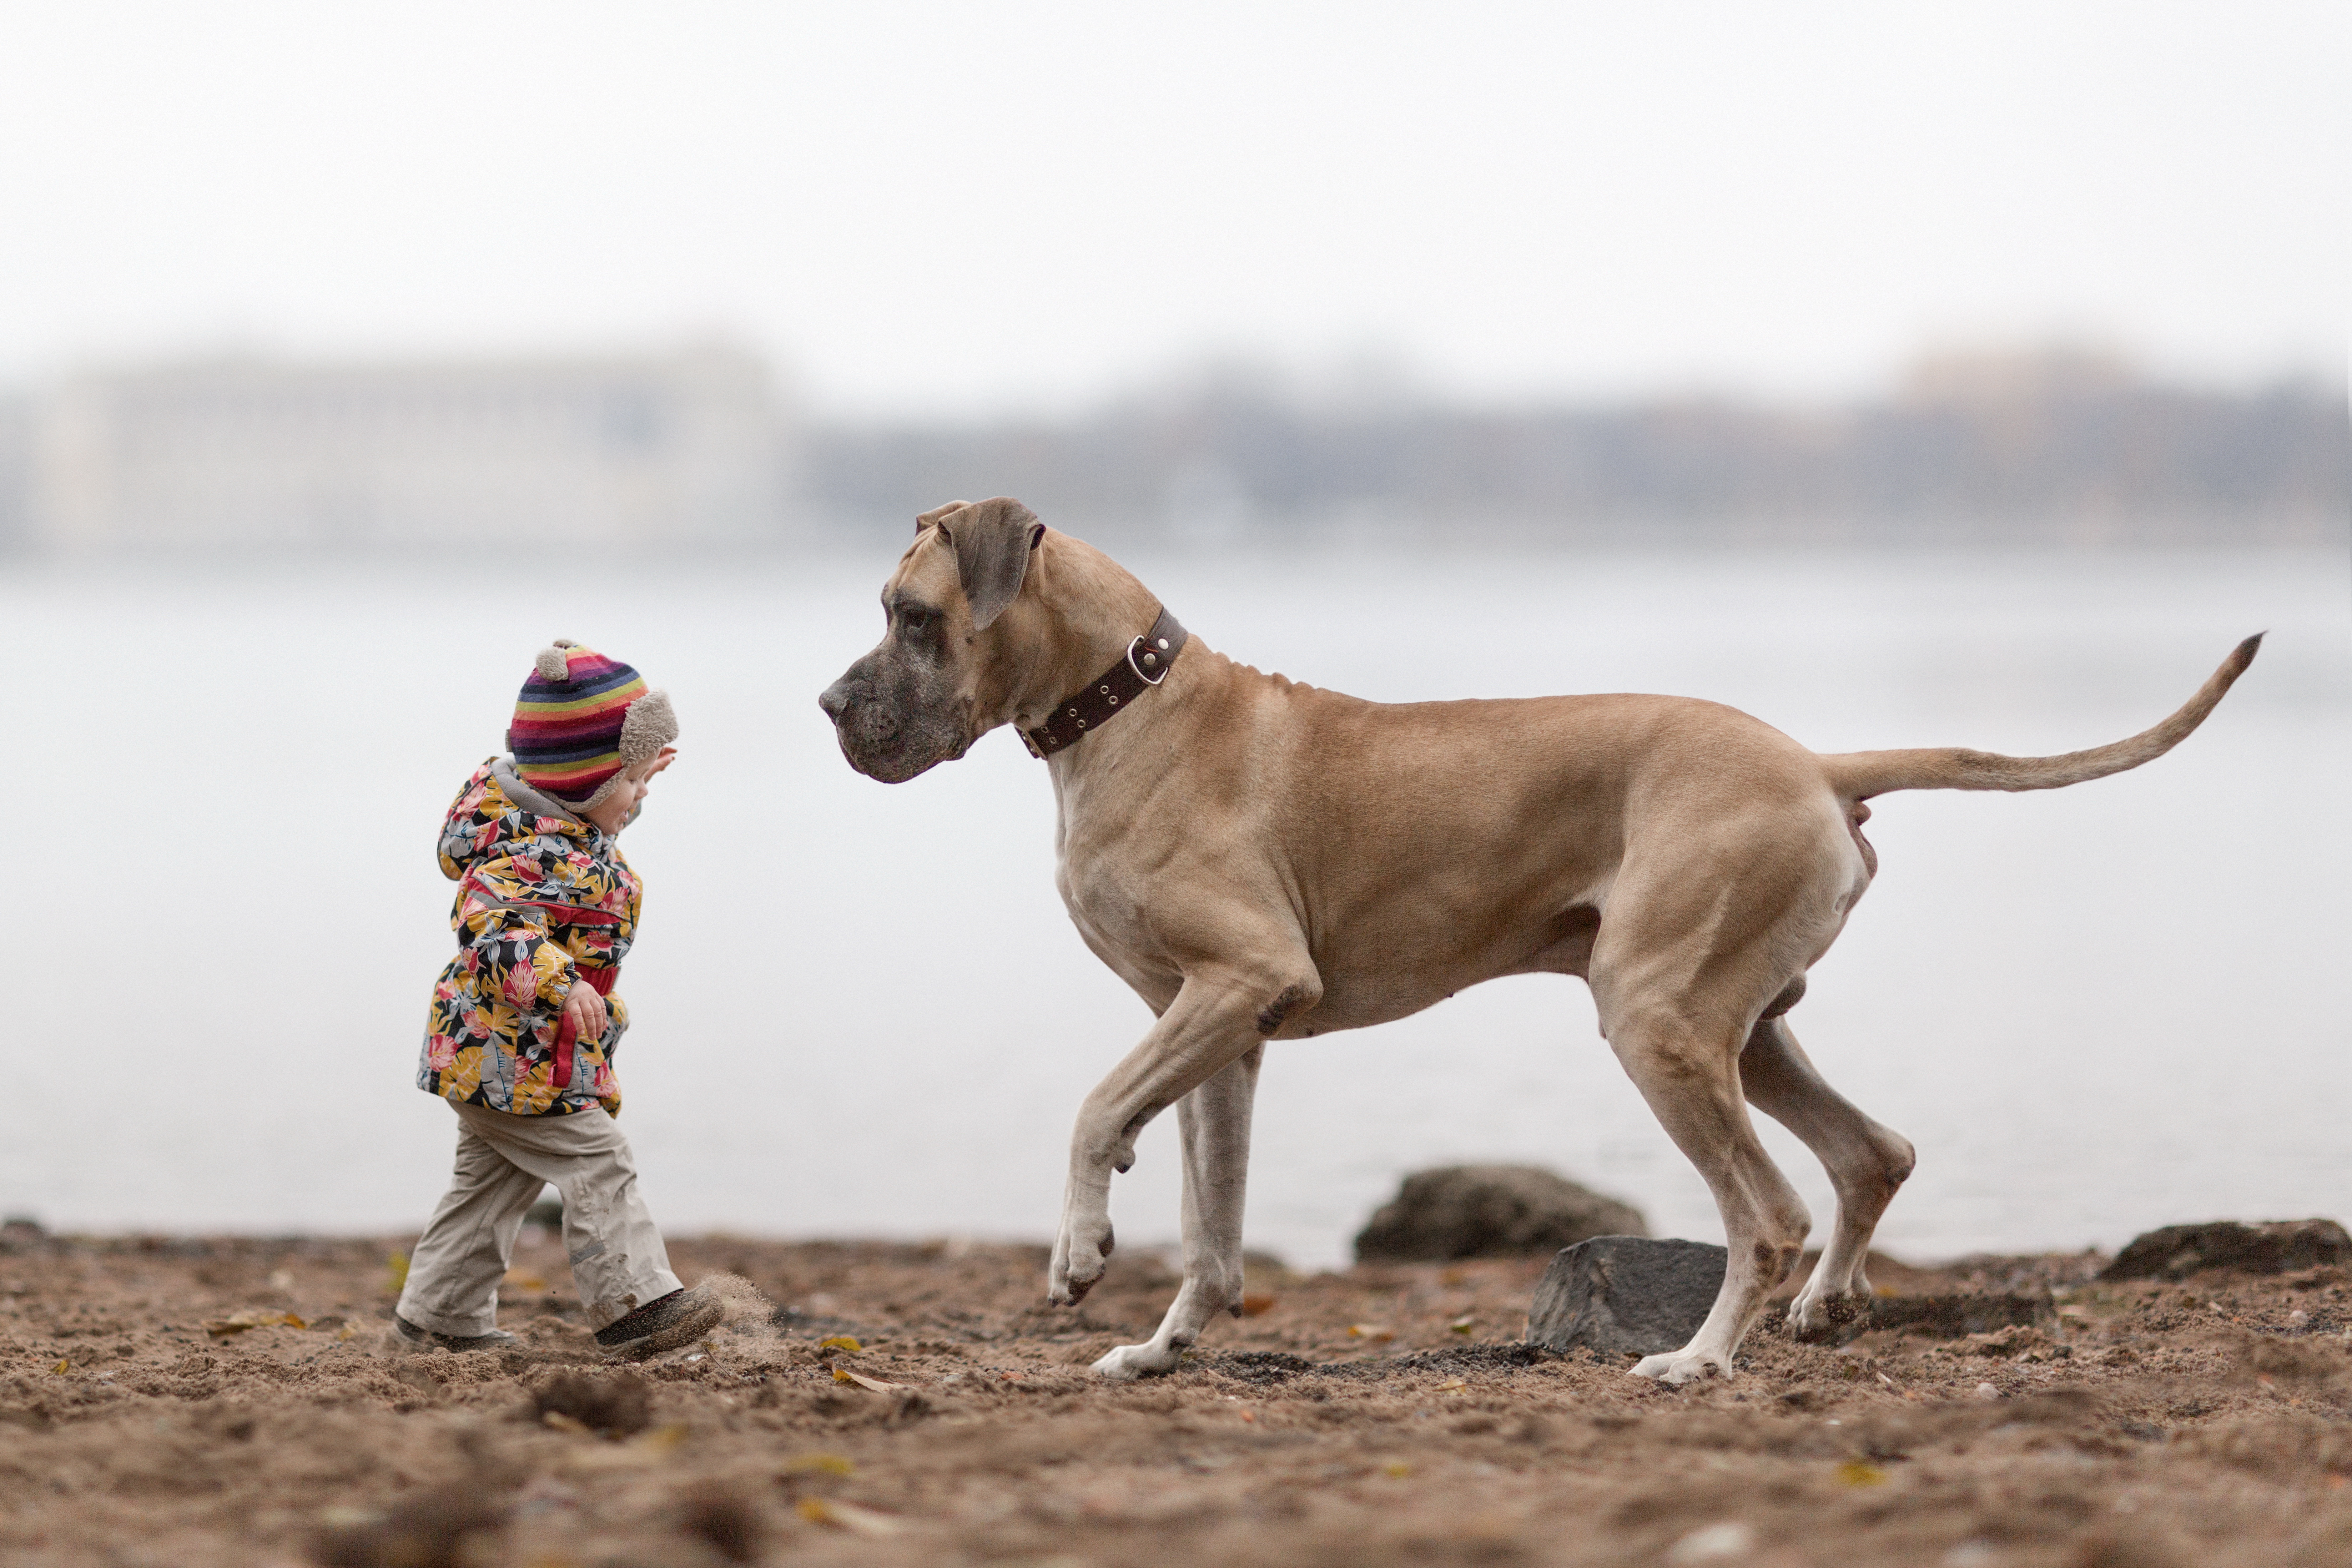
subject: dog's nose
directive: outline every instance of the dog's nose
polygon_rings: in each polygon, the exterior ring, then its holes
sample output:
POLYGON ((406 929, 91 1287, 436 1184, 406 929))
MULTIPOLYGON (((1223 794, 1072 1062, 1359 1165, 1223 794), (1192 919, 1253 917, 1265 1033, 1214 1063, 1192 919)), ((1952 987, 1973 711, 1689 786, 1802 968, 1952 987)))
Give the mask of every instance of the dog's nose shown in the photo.
POLYGON ((823 691, 818 700, 820 708, 834 723, 838 724, 850 704, 851 699, 845 689, 846 681, 837 681, 823 691))

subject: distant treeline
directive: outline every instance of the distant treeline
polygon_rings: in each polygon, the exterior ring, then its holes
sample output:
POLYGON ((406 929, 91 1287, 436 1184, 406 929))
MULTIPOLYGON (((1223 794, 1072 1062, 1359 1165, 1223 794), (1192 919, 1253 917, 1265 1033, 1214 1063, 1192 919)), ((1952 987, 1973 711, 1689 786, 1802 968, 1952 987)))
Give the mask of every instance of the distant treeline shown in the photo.
POLYGON ((1632 543, 1685 541, 2064 544, 2319 543, 2344 538, 2352 509, 2352 425, 2340 390, 2300 383, 2241 395, 2152 384, 2096 362, 2056 358, 1924 366, 1900 395, 1825 410, 1701 400, 1609 407, 1321 406, 1257 387, 1225 385, 1133 403, 1064 422, 815 428, 804 438, 803 484, 814 510, 835 523, 898 527, 943 499, 1010 492, 1074 532, 1187 542, 1241 536, 1450 533, 1632 543))

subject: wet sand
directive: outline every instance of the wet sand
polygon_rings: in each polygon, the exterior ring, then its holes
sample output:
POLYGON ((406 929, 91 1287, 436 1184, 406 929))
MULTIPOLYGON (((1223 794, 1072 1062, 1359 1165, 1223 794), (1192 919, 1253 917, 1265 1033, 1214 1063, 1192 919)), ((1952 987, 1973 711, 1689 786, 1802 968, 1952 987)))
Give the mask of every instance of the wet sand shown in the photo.
POLYGON ((2049 1294, 2039 1322, 1947 1339, 1922 1324, 1817 1346, 1759 1330, 1732 1379, 1672 1391, 1624 1375, 1622 1358, 1538 1355, 1516 1343, 1540 1262, 1381 1267, 1302 1278, 1263 1259, 1249 1280, 1251 1314, 1216 1324, 1175 1375, 1108 1386, 1085 1370, 1105 1348, 1148 1334, 1175 1284, 1165 1258, 1125 1257, 1078 1310, 1044 1305, 1042 1248, 995 1245, 792 1244, 701 1237, 673 1247, 683 1277, 734 1276, 730 1322, 705 1342, 623 1372, 596 1356, 554 1240, 528 1232, 500 1308, 517 1348, 468 1355, 404 1352, 386 1332, 400 1239, 56 1238, 13 1232, 0 1258, 0 1561, 30 1564, 680 1565, 732 1563, 1643 1564, 2255 1565, 2352 1563, 2352 1293, 2344 1270, 2100 1285, 2096 1256, 1970 1259, 1938 1270, 1877 1266, 1882 1294, 2049 1294))

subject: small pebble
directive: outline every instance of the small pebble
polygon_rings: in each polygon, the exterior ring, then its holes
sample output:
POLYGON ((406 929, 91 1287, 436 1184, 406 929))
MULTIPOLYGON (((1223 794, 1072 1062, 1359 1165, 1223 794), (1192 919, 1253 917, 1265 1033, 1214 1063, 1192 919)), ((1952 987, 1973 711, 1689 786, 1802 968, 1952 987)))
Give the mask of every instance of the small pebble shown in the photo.
POLYGON ((2310 1320, 2310 1315, 2306 1310, 2297 1309, 2289 1313, 2286 1321, 2290 1327, 2299 1328, 2307 1325, 2310 1320))
POLYGON ((1724 1521, 1701 1528, 1681 1538, 1666 1552, 1664 1561, 1671 1564, 1696 1563, 1745 1556, 1754 1545, 1754 1532, 1751 1527, 1738 1521, 1724 1521))
POLYGON ((1995 1384, 1990 1382, 1979 1384, 1975 1392, 1978 1397, 1987 1399, 1997 1399, 2000 1397, 2000 1390, 1995 1384))

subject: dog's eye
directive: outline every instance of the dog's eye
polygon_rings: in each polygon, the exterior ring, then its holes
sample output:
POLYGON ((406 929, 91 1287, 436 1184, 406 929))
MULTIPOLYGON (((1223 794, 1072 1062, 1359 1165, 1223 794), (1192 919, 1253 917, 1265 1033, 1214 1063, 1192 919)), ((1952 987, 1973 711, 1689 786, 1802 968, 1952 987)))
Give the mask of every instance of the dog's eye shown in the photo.
POLYGON ((933 618, 929 612, 911 607, 904 607, 899 610, 898 619, 901 631, 912 635, 919 634, 926 630, 933 618))

